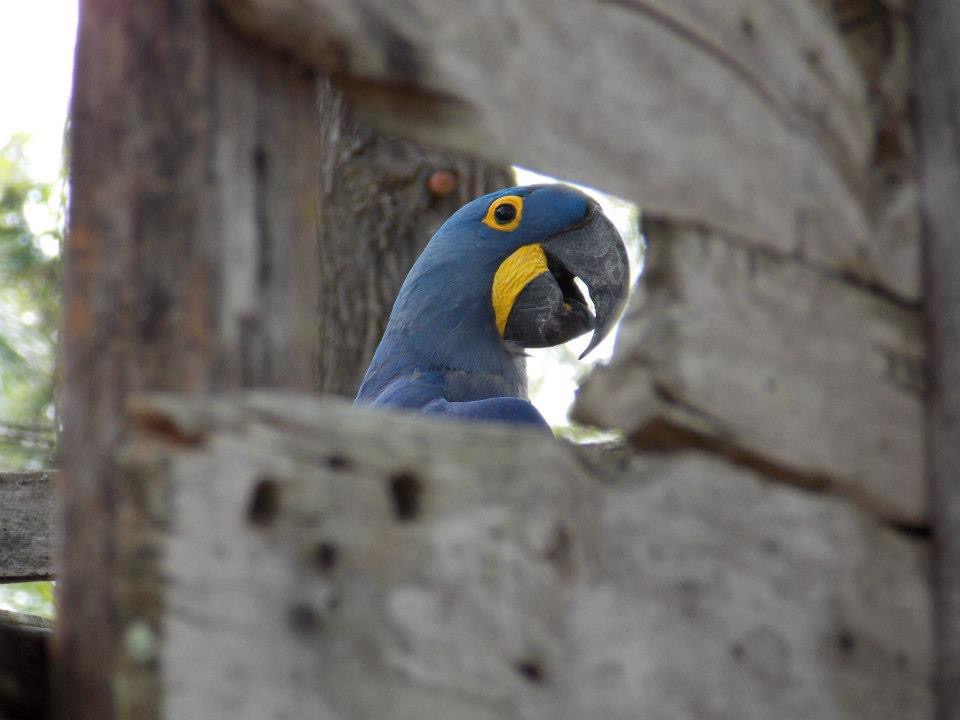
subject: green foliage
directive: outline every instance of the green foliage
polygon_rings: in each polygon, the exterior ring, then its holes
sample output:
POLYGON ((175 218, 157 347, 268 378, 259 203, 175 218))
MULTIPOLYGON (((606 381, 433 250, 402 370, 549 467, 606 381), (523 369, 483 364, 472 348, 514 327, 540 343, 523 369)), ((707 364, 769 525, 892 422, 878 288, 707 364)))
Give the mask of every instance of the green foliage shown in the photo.
POLYGON ((31 180, 26 169, 25 137, 15 136, 0 148, 0 470, 33 469, 52 465, 55 436, 54 367, 56 334, 59 312, 59 249, 62 238, 64 192, 55 197, 52 186, 31 180))
MULTIPOLYGON (((0 147, 0 471, 13 471, 52 467, 55 452, 56 422, 54 391, 56 333, 59 317, 59 258, 66 198, 63 182, 57 195, 51 185, 37 182, 30 178, 25 155, 26 137, 16 136, 0 147)), ((50 617, 54 614, 53 584, 48 581, 0 585, 0 608, 50 617)))
POLYGON ((55 612, 53 582, 24 582, 4 585, 0 585, 0 608, 9 609, 18 612, 41 616, 48 618, 54 618, 55 612))

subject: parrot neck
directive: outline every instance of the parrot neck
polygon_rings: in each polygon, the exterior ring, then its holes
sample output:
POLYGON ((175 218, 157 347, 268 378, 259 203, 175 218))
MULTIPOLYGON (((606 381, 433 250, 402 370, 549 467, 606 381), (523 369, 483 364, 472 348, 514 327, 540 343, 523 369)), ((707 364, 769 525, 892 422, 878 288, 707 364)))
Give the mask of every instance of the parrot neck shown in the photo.
POLYGON ((462 401, 504 396, 527 398, 525 358, 521 348, 510 348, 502 339, 496 327, 489 285, 485 282, 472 287, 465 283, 463 273, 443 272, 446 287, 440 286, 436 279, 439 274, 411 272, 400 291, 382 340, 361 386, 361 396, 374 396, 396 379, 417 374, 440 373, 446 378, 444 397, 450 401, 462 401), (437 297, 445 298, 443 302, 436 302, 437 297))

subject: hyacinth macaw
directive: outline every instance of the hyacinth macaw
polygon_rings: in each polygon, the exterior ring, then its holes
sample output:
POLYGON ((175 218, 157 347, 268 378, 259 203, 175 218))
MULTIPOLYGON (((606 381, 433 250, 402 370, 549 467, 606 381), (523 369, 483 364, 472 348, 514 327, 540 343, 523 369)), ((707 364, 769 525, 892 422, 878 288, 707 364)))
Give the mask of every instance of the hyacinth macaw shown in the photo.
POLYGON ((355 404, 414 409, 433 415, 524 424, 550 429, 541 414, 528 400, 524 349, 557 345, 593 330, 593 336, 581 359, 607 335, 626 301, 629 274, 626 251, 620 235, 595 201, 570 186, 552 184, 508 188, 477 198, 459 209, 439 228, 409 272, 399 292, 382 339, 361 384, 355 404), (574 281, 576 276, 588 287, 595 316, 574 281))

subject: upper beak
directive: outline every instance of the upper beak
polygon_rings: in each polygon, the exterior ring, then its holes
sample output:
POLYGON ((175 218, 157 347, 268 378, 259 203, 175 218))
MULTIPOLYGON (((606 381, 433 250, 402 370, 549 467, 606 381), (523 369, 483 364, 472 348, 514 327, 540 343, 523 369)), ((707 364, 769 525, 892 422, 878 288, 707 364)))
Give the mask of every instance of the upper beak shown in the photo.
POLYGON ((540 275, 530 282, 516 298, 505 327, 504 338, 526 347, 544 347, 563 343, 593 329, 593 337, 580 357, 584 357, 604 339, 613 327, 626 301, 629 288, 629 268, 625 246, 617 230, 594 201, 590 201, 587 212, 582 221, 541 243, 550 271, 540 275), (591 314, 581 292, 574 282, 576 276, 587 286, 596 314, 591 314))

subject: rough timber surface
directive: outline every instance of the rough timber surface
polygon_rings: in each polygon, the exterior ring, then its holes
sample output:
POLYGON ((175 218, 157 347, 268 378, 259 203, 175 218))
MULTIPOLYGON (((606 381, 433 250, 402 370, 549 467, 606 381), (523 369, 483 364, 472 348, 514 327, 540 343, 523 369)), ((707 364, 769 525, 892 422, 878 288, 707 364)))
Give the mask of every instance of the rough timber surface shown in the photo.
POLYGON ((924 354, 920 313, 792 260, 748 250, 714 233, 650 221, 646 223, 648 246, 641 288, 622 323, 612 364, 595 372, 580 391, 575 413, 581 421, 624 430, 639 445, 702 444, 786 479, 835 488, 897 523, 925 525, 928 510, 923 455, 924 354))
MULTIPOLYGON (((841 269, 911 298, 917 293, 916 235, 905 252, 889 253, 872 226, 874 185, 868 169, 877 139, 865 80, 836 27, 816 3, 805 0, 752 0, 734 3, 711 0, 530 0, 476 3, 464 0, 219 0, 219 4, 241 29, 331 73, 365 119, 391 132, 440 146, 475 152, 595 186, 638 202, 647 211, 709 224, 760 245, 805 257, 815 264, 841 269)), ((908 218, 916 216, 912 195, 904 199, 908 218)))
POLYGON ((960 104, 960 5, 950 0, 919 0, 914 33, 918 56, 914 71, 916 98, 916 132, 920 150, 925 262, 924 279, 928 295, 927 314, 927 337, 930 349, 931 389, 928 410, 929 453, 935 557, 934 581, 937 651, 938 719, 960 720, 960 273, 960 204, 960 104))
POLYGON ((53 563, 51 559, 53 510, 53 487, 55 472, 26 472, 22 473, 0 473, 0 582, 10 582, 51 579, 53 575, 53 563))
POLYGON ((123 457, 130 501, 119 545, 139 561, 125 566, 152 577, 152 592, 125 606, 125 667, 155 669, 164 700, 136 718, 256 718, 273 717, 509 720, 522 718, 712 720, 931 718, 927 546, 835 498, 768 482, 752 472, 699 453, 631 457, 571 446, 533 432, 438 422, 414 416, 355 410, 342 403, 255 392, 228 399, 144 398, 133 409, 141 430, 123 457))
POLYGON ((118 550, 113 544, 120 481, 110 457, 126 433, 124 405, 128 393, 150 390, 200 392, 247 386, 280 386, 309 393, 314 387, 314 351, 317 344, 317 279, 316 224, 318 119, 314 73, 234 33, 209 3, 168 0, 148 3, 81 0, 71 115, 70 227, 64 243, 61 417, 63 421, 57 640, 58 691, 65 720, 113 720, 121 687, 109 683, 120 642, 112 581, 118 550))

